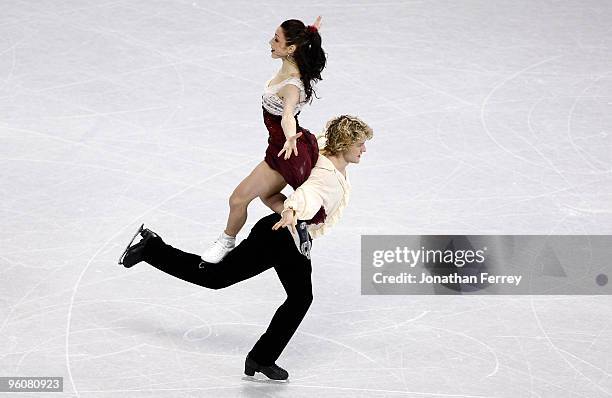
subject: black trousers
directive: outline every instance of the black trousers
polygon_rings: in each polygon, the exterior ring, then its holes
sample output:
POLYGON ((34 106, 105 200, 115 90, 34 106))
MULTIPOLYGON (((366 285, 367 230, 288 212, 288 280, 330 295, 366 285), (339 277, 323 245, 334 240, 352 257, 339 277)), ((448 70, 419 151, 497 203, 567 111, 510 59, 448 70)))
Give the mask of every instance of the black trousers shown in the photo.
POLYGON ((218 264, 203 263, 199 255, 184 252, 165 243, 159 237, 148 240, 144 253, 144 258, 147 263, 164 272, 186 281, 211 289, 221 289, 257 275, 270 268, 274 268, 287 294, 287 298, 274 315, 266 331, 260 338, 248 355, 261 365, 271 365, 277 360, 300 324, 312 302, 311 265, 310 261, 298 251, 289 232, 285 227, 273 232, 272 227, 281 217, 277 214, 272 214, 259 220, 250 231, 249 235, 218 264))

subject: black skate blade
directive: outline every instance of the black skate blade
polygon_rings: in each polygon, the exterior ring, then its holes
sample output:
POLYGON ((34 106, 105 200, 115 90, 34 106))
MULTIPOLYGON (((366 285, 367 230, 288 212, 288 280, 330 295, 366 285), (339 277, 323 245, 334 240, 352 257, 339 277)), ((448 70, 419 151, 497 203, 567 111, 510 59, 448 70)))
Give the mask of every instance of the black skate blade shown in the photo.
POLYGON ((286 384, 290 383, 289 379, 281 380, 277 380, 271 379, 266 376, 262 374, 262 376, 258 376, 256 375, 252 376, 248 375, 243 375, 242 380, 256 383, 269 384, 286 384))
POLYGON ((144 229, 144 223, 143 223, 133 237, 125 249, 120 258, 118 263, 119 265, 123 265, 123 262, 124 258, 126 255, 133 242, 136 238, 144 229))

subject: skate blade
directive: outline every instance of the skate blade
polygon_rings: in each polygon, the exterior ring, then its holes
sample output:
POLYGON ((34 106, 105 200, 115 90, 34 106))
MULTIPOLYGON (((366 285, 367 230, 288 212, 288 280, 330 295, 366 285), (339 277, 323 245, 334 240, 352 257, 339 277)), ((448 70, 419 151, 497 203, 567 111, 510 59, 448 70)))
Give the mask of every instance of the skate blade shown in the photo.
POLYGON ((267 378, 267 376, 263 375, 260 377, 255 376, 243 375, 242 380, 256 383, 269 384, 287 384, 289 383, 289 379, 281 380, 276 380, 267 378))
POLYGON ((129 243, 120 257, 119 261, 118 262, 119 265, 123 265, 123 262, 124 258, 126 255, 133 242, 136 238, 144 229, 144 223, 143 223, 133 237, 129 243))

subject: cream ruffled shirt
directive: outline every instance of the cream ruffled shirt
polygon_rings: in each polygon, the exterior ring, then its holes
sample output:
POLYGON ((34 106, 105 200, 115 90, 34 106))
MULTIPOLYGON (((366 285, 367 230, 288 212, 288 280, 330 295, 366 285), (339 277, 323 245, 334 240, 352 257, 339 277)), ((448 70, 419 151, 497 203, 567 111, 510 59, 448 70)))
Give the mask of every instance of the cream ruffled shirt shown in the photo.
POLYGON ((334 164, 324 155, 319 154, 317 162, 312 170, 308 179, 300 186, 285 200, 284 205, 285 209, 291 208, 295 210, 297 219, 302 220, 309 220, 317 213, 322 205, 326 213, 326 218, 324 222, 320 224, 308 225, 308 231, 313 239, 321 236, 327 232, 332 226, 336 224, 341 217, 344 209, 348 204, 351 188, 348 178, 335 168, 334 164))

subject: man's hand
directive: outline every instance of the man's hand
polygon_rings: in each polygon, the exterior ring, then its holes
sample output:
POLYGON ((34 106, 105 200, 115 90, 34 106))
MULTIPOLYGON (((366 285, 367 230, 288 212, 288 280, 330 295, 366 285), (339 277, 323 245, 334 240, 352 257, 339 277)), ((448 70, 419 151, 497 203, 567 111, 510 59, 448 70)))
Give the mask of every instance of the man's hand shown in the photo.
POLYGON ((286 209, 281 213, 282 217, 272 228, 273 230, 277 230, 282 227, 289 227, 293 233, 297 233, 296 228, 296 222, 295 211, 292 209, 286 209))

